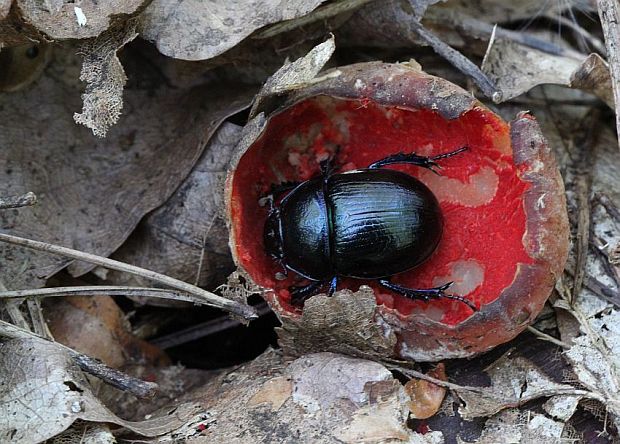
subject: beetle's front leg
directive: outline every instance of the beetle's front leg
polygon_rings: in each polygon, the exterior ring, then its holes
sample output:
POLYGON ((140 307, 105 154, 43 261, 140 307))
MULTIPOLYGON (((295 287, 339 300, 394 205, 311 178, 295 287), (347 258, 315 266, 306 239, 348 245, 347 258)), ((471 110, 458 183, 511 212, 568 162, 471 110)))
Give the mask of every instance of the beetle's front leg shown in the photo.
POLYGON ((461 296, 446 294, 445 292, 454 282, 449 282, 441 286, 428 289, 413 289, 401 286, 402 285, 395 284, 386 279, 379 279, 378 281, 380 285, 398 294, 414 300, 422 300, 426 302, 430 301, 432 299, 442 299, 440 298, 455 300, 459 301, 465 304, 474 311, 477 311, 476 306, 470 301, 461 296))
POLYGON ((303 306, 304 302, 308 299, 316 294, 318 290, 322 288, 326 283, 323 281, 315 281, 301 287, 291 287, 289 290, 291 294, 291 304, 298 306, 303 306))
POLYGON ((438 175, 438 170, 442 167, 436 162, 439 160, 451 157, 460 153, 468 149, 467 147, 462 147, 454 151, 434 156, 421 156, 414 153, 398 153, 387 157, 371 164, 368 168, 371 169, 376 169, 386 165, 395 164, 411 164, 429 169, 438 175))

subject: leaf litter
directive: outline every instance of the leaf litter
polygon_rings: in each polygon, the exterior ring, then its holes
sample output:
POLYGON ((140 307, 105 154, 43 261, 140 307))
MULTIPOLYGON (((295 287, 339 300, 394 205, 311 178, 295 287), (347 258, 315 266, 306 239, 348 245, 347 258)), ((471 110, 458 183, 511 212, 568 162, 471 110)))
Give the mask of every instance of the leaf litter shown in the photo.
MULTIPOLYGON (((206 190, 220 186, 223 164, 214 171, 201 169, 217 148, 229 153, 223 134, 239 137, 238 128, 229 123, 216 132, 222 121, 247 106, 247 93, 236 95, 240 88, 223 86, 217 77, 218 56, 228 57, 226 73, 251 67, 235 66, 234 51, 255 31, 272 24, 260 38, 265 47, 287 39, 292 48, 277 47, 283 56, 308 40, 302 29, 315 21, 298 21, 324 2, 297 4, 283 12, 267 1, 234 11, 216 2, 210 11, 191 1, 182 2, 172 14, 161 2, 122 2, 123 18, 112 22, 107 6, 89 2, 79 5, 87 23, 79 20, 72 5, 49 2, 47 11, 32 2, 19 1, 20 8, 9 9, 10 2, 0 2, 0 58, 12 51, 17 42, 79 39, 45 50, 46 57, 32 68, 11 70, 20 91, 0 97, 0 117, 8 132, 0 131, 0 168, 0 198, 36 193, 37 206, 0 211, 1 230, 102 254, 149 265, 183 279, 213 286, 222 272, 211 272, 225 255, 218 197, 206 190), (134 60, 149 60, 143 42, 133 42, 136 24, 141 34, 169 56, 187 60, 214 59, 198 78, 208 87, 183 90, 167 77, 175 61, 138 69, 134 60), (205 218, 184 208, 185 203, 195 209, 202 193, 209 195, 205 218), (84 111, 75 118, 106 139, 97 139, 70 119, 80 105, 84 111), (195 180, 201 172, 214 179, 195 180), (74 57, 79 44, 84 59, 74 57), (80 69, 87 86, 79 85, 80 69)), ((334 355, 307 355, 288 365, 272 352, 185 395, 201 401, 200 413, 195 402, 173 401, 174 420, 136 424, 122 421, 100 403, 70 356, 51 342, 13 339, 0 344, 0 409, 5 409, 0 435, 27 442, 49 439, 71 426, 65 435, 101 434, 97 442, 107 442, 120 432, 92 422, 117 424, 144 436, 165 435, 164 441, 184 437, 202 438, 238 428, 282 442, 302 429, 305 438, 344 441, 445 442, 440 431, 413 432, 406 424, 408 399, 401 385, 378 363, 334 355), (344 419, 337 429, 324 426, 334 417, 344 419), (368 406, 358 403, 362 392, 370 399, 368 406), (300 420, 309 427, 288 428, 300 420), (300 394, 296 401, 291 388, 297 387, 300 394)), ((421 19, 420 25, 479 64, 500 92, 505 105, 531 103, 561 161, 575 236, 582 234, 575 218, 581 207, 573 162, 583 144, 571 134, 595 99, 578 91, 590 92, 614 110, 614 75, 620 71, 608 29, 614 26, 605 12, 601 14, 604 33, 590 24, 577 24, 551 42, 548 33, 529 32, 541 21, 562 22, 562 18, 594 12, 580 3, 552 2, 542 12, 540 2, 511 3, 490 0, 471 2, 352 2, 334 14, 342 14, 335 38, 325 40, 305 59, 287 64, 264 87, 263 93, 295 88, 299 84, 315 77, 331 55, 349 60, 398 56, 399 61, 417 55, 467 84, 464 76, 418 47, 423 41, 412 30, 411 17, 421 19), (611 58, 584 50, 579 34, 588 42, 606 41, 611 58), (568 86, 577 92, 551 88, 549 84, 568 86)), ((593 147, 592 186, 586 197, 590 203, 591 243, 586 244, 585 278, 581 292, 570 294, 578 263, 571 263, 552 300, 564 348, 559 357, 569 370, 561 383, 526 357, 503 355, 486 366, 487 385, 471 386, 429 377, 428 381, 451 392, 461 404, 456 414, 464 419, 487 418, 474 440, 458 438, 461 442, 578 442, 590 429, 577 431, 577 418, 585 410, 599 411, 599 430, 616 433, 620 411, 618 361, 620 342, 618 295, 615 255, 620 239, 614 208, 619 199, 617 139, 602 110, 600 137, 593 147)), ((67 259, 23 252, 3 244, 0 252, 2 285, 12 290, 37 287, 70 263, 67 259)), ((35 311, 14 304, 11 313, 28 325, 35 311)), ((311 352, 294 334, 285 345, 291 350, 311 352)), ((75 276, 86 274, 93 267, 75 263, 68 270, 75 276)), ((260 93, 254 108, 267 106, 260 93)), ((108 272, 111 281, 128 279, 108 272)), ((553 322, 543 325, 554 336, 553 322)), ((374 347, 385 347, 377 335, 374 347)), ((345 346, 336 351, 350 353, 345 346)))

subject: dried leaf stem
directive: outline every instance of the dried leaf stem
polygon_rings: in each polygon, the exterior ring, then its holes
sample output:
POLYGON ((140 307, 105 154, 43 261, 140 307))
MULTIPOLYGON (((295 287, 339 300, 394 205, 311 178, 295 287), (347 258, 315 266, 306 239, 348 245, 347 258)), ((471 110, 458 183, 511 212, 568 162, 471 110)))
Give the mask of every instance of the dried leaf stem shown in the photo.
POLYGON ((11 244, 49 253, 56 254, 108 268, 137 275, 151 280, 191 294, 200 299, 203 304, 214 306, 241 316, 245 319, 253 319, 257 317, 255 309, 251 306, 227 299, 190 284, 156 272, 107 258, 69 248, 6 234, 0 232, 0 241, 6 242, 11 244))
POLYGON ((52 342, 68 352, 76 364, 84 371, 119 389, 129 392, 140 398, 149 398, 154 396, 158 389, 158 384, 151 382, 143 381, 128 375, 115 369, 109 367, 97 360, 82 354, 62 344, 48 340, 40 336, 4 321, 0 321, 0 336, 7 337, 13 339, 34 339, 43 341, 52 342))
POLYGON ((113 296, 134 296, 176 300, 189 302, 197 304, 204 304, 204 300, 191 294, 168 289, 144 287, 112 286, 74 286, 70 287, 52 287, 36 289, 32 289, 8 291, 0 291, 0 299, 14 299, 32 297, 56 297, 79 296, 98 296, 102 295, 113 296))
POLYGON ((561 347, 565 349, 569 349, 571 346, 568 344, 558 339, 539 330, 531 326, 528 326, 527 329, 532 333, 541 339, 552 343, 561 347))
POLYGON ((620 126, 620 8, 619 4, 617 0, 597 0, 598 11, 602 27, 607 49, 608 59, 612 80, 612 86, 614 94, 616 117, 616 126, 618 133, 620 126))
POLYGON ((17 208, 27 206, 31 206, 35 204, 37 200, 36 196, 33 192, 29 192, 21 196, 8 197, 4 198, 0 196, 0 210, 17 208))
POLYGON ((497 103, 501 102, 502 98, 502 93, 496 88, 491 80, 477 66, 461 53, 448 45, 428 30, 417 20, 412 17, 411 25, 414 31, 427 43, 432 47, 437 54, 444 58, 456 68, 471 78, 480 89, 483 94, 497 103))

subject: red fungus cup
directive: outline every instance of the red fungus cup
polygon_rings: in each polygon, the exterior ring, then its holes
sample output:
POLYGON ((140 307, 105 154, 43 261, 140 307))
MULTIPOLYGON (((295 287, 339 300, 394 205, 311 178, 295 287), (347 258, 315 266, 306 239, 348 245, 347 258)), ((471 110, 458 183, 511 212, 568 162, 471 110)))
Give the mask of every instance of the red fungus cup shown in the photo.
POLYGON ((241 146, 227 180, 227 196, 233 257, 246 276, 265 290, 265 298, 284 323, 293 322, 303 330, 303 309, 291 304, 289 287, 307 283, 292 271, 284 281, 276 278, 283 268, 264 250, 263 231, 269 208, 260 204, 273 183, 305 181, 320 174, 319 162, 333 157, 337 173, 364 168, 374 162, 399 152, 433 156, 468 147, 463 153, 441 160, 440 175, 414 165, 391 165, 387 167, 412 175, 427 185, 439 200, 444 219, 443 235, 437 249, 423 264, 390 278, 393 282, 411 288, 432 288, 453 280, 449 293, 465 297, 479 309, 474 311, 462 302, 445 299, 418 302, 390 292, 371 281, 343 278, 338 287, 356 291, 362 284, 372 287, 377 305, 371 317, 387 335, 396 335, 389 356, 421 361, 470 356, 512 339, 540 312, 564 266, 568 249, 568 225, 563 184, 552 154, 533 116, 523 113, 508 124, 459 87, 405 64, 367 63, 338 68, 334 74, 271 102, 271 109, 265 112, 264 126, 254 140, 241 146))

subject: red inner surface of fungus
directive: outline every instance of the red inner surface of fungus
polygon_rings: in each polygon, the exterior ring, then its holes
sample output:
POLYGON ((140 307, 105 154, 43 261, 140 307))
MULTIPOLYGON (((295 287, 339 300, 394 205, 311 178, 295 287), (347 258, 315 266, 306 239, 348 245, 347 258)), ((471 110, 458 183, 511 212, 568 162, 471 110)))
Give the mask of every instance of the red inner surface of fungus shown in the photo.
MULTIPOLYGON (((319 174, 319 162, 336 152, 336 166, 342 171, 367 167, 370 163, 400 151, 429 155, 445 153, 466 145, 469 149, 462 154, 441 161, 441 178, 420 167, 408 165, 388 167, 406 172, 427 184, 439 199, 444 216, 444 233, 439 246, 429 260, 417 267, 393 277, 393 281, 412 288, 428 288, 453 280, 457 282, 451 290, 471 300, 479 307, 494 300, 513 281, 519 264, 530 264, 534 262, 526 253, 522 240, 527 225, 522 198, 529 185, 519 178, 520 172, 513 162, 508 125, 486 109, 474 108, 455 120, 447 120, 432 110, 409 110, 378 105, 373 102, 317 97, 301 102, 273 117, 264 133, 242 157, 233 176, 231 206, 236 253, 239 262, 259 285, 274 289, 283 307, 292 311, 288 287, 305 283, 292 271, 286 281, 275 280, 275 273, 283 270, 265 252, 262 238, 268 208, 259 206, 259 199, 273 183, 305 180, 319 174)), ((413 301, 380 288, 372 281, 344 279, 339 286, 356 290, 363 283, 374 288, 377 302, 396 309, 405 315, 418 311, 452 326, 473 314, 465 304, 449 300, 413 301)))

